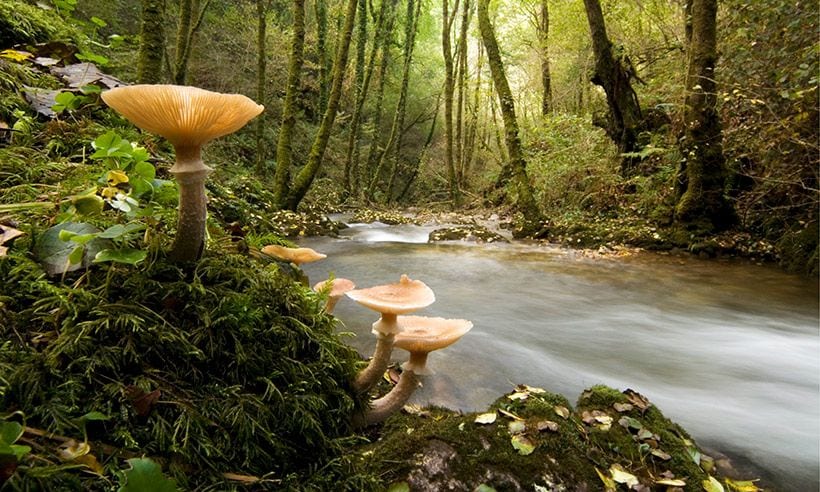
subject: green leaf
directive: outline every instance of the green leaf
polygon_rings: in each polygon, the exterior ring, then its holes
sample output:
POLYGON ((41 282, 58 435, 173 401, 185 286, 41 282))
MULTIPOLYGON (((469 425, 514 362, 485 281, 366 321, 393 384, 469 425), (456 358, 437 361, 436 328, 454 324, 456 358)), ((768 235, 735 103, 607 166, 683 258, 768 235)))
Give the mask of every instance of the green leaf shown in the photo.
POLYGON ((485 484, 480 484, 475 490, 475 492, 496 492, 496 489, 492 487, 485 484))
POLYGON ((125 225, 119 224, 115 225, 108 228, 104 231, 98 234, 98 237, 106 239, 116 239, 131 233, 143 230, 147 227, 143 224, 139 223, 130 223, 125 225))
POLYGON ((130 248, 124 248, 120 249, 106 249, 101 251, 96 254, 93 261, 94 263, 111 262, 121 263, 125 264, 136 265, 142 261, 147 257, 147 251, 130 248))
POLYGON ((94 16, 90 17, 90 21, 96 25, 101 28, 106 27, 108 24, 103 20, 98 17, 94 16))
POLYGON ((84 254, 85 250, 84 246, 79 246, 75 247, 71 252, 68 257, 68 261, 69 265, 79 265, 82 261, 84 254))
POLYGON ((78 418, 78 420, 83 421, 105 421, 110 419, 110 417, 100 412, 96 411, 91 411, 78 418))
POLYGON ((406 482, 399 482, 391 484, 388 488, 386 492, 410 492, 410 488, 408 483, 406 482))
POLYGON ((123 472, 124 483, 120 487, 117 492, 177 492, 178 490, 175 481, 167 478, 163 475, 160 466, 148 458, 133 458, 126 461, 132 468, 123 472))
POLYGON ((135 163, 134 167, 133 172, 139 176, 149 181, 153 180, 156 175, 156 169, 151 163, 143 161, 135 163))
POLYGON ((729 478, 725 478, 725 481, 731 491, 736 492, 757 492, 762 490, 756 486, 755 481, 736 481, 729 478))
POLYGON ((97 64, 97 65, 104 66, 109 63, 109 59, 104 56, 100 55, 88 51, 84 51, 75 55, 77 59, 97 64))
POLYGON ((536 445, 528 438, 522 434, 515 434, 511 439, 512 447, 517 450, 520 455, 526 456, 531 454, 534 452, 536 445))
POLYGON ((93 84, 89 84, 81 87, 80 90, 84 95, 100 94, 102 91, 101 87, 98 86, 93 84))
POLYGON ((14 456, 15 461, 19 462, 23 457, 31 451, 31 449, 29 446, 19 445, 4 445, 0 444, 0 456, 14 456))
POLYGON ((110 246, 110 241, 103 239, 96 238, 85 244, 85 253, 80 264, 69 264, 69 257, 75 249, 76 243, 59 240, 61 231, 66 230, 80 235, 99 233, 98 229, 91 225, 86 223, 64 222, 48 229, 37 238, 34 249, 34 254, 49 275, 56 275, 82 268, 91 264, 91 260, 96 253, 110 246))
POLYGON ((0 445, 10 445, 16 442, 24 433, 24 427, 17 422, 5 421, 0 423, 0 445))

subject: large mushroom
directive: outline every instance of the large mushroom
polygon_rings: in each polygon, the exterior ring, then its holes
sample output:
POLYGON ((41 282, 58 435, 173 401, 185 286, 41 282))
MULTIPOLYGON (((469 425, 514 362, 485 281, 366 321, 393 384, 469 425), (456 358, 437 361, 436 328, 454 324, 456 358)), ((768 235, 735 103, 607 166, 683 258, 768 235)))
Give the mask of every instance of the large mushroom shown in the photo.
POLYGON ((260 251, 265 254, 281 260, 289 262, 294 264, 298 267, 305 263, 309 263, 323 259, 328 256, 318 252, 310 248, 293 248, 277 245, 268 245, 263 247, 260 251))
POLYGON ((206 207, 205 180, 212 169, 203 163, 201 157, 202 146, 215 138, 235 132, 263 111, 263 107, 245 96, 237 94, 222 94, 193 87, 169 85, 135 85, 115 88, 102 94, 102 98, 107 104, 141 129, 165 137, 175 147, 176 161, 169 171, 175 176, 179 186, 179 215, 176 235, 170 257, 180 261, 190 261, 199 259, 204 248, 207 211, 206 207))
POLYGON ((373 401, 370 408, 359 421, 354 422, 359 426, 375 424, 381 422, 396 411, 403 407, 419 384, 418 376, 432 374, 426 366, 427 357, 430 352, 449 346, 457 341, 473 327, 472 321, 460 319, 448 319, 432 317, 410 316, 398 316, 398 323, 402 329, 395 335, 394 346, 410 352, 410 360, 402 365, 403 371, 396 386, 384 396, 373 401))
POLYGON ((322 292, 326 289, 329 289, 328 294, 328 299, 324 309, 327 314, 332 314, 333 311, 339 299, 348 292, 355 289, 355 285, 351 280, 342 278, 336 278, 319 282, 313 286, 313 290, 317 292, 322 292))
POLYGON ((378 336, 375 352, 368 366, 358 374, 353 384, 354 389, 358 392, 366 392, 378 381, 388 366, 395 336, 399 331, 397 320, 398 314, 408 314, 428 306, 435 301, 435 294, 427 285, 418 280, 412 280, 405 275, 401 275, 400 282, 368 288, 349 291, 346 295, 360 304, 381 313, 381 318, 372 325, 373 333, 378 336))

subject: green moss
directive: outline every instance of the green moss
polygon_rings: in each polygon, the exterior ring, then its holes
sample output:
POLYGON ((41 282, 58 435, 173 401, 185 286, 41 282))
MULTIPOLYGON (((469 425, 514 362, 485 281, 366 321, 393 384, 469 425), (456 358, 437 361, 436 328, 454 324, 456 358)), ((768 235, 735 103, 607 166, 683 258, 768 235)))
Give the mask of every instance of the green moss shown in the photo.
MULTIPOLYGON (((333 482, 354 483, 361 479, 351 471, 341 451, 350 443, 349 417, 360 403, 349 394, 348 385, 359 356, 334 335, 334 319, 321 313, 322 300, 278 271, 244 257, 215 251, 189 271, 156 258, 142 270, 120 267, 93 270, 65 282, 47 279, 37 264, 17 254, 0 260, 0 274, 5 280, 0 287, 0 339, 7 341, 0 351, 0 413, 22 410, 30 426, 82 439, 75 419, 92 410, 112 417, 88 429, 90 439, 133 453, 150 455, 164 462, 172 475, 185 487, 221 486, 223 472, 265 475, 281 487, 323 487, 333 482), (140 407, 139 396, 157 390, 162 394, 154 405, 140 407)), ((105 489, 105 482, 71 470, 43 476, 33 460, 13 478, 18 486, 50 489, 81 478, 85 490, 105 489)), ((56 461, 54 443, 45 442, 41 457, 56 461)))
POLYGON ((816 276, 820 267, 820 247, 818 222, 814 221, 801 226, 796 227, 785 233, 777 243, 782 265, 789 271, 801 272, 816 276))
POLYGON ((0 4, 0 49, 8 48, 18 44, 37 43, 60 39, 77 41, 80 37, 78 30, 68 25, 54 10, 48 10, 17 0, 6 0, 0 4))

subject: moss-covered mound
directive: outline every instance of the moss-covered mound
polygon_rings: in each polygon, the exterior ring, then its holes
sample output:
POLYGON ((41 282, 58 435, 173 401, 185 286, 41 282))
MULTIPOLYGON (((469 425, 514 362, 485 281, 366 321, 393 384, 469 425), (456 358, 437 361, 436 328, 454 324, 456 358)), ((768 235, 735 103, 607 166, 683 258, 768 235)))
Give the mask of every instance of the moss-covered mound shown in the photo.
POLYGON ((363 450, 360 459, 369 472, 383 477, 387 483, 399 484, 403 482, 413 491, 464 490, 673 490, 702 491, 713 480, 713 461, 701 452, 684 430, 664 417, 661 412, 642 396, 629 390, 622 392, 602 386, 596 386, 582 394, 574 411, 564 397, 526 386, 518 386, 516 390, 496 401, 485 414, 461 414, 439 409, 424 411, 419 415, 397 415, 387 421, 377 442, 363 450))
POLYGON ((348 420, 357 404, 347 388, 358 356, 333 334, 333 319, 321 313, 322 300, 270 265, 265 266, 245 257, 222 252, 209 255, 189 270, 157 260, 140 271, 121 266, 90 270, 75 279, 48 279, 38 264, 20 254, 0 259, 0 416, 20 410, 27 426, 83 441, 86 431, 92 454, 105 467, 101 477, 88 472, 86 465, 59 459, 58 440, 41 439, 10 481, 17 487, 30 490, 110 490, 113 472, 125 466, 121 459, 143 454, 159 461, 184 489, 228 490, 224 472, 265 478, 255 486, 281 489, 290 487, 324 489, 330 484, 356 480, 340 457, 350 435, 348 420), (82 416, 91 412, 93 417, 83 425, 82 416))
POLYGON ((76 40, 80 35, 76 29, 66 24, 64 20, 54 11, 34 6, 19 0, 4 0, 0 5, 0 50, 20 44, 43 42, 54 40, 76 40))
POLYGON ((491 231, 485 227, 476 225, 465 225, 436 229, 429 234, 428 242, 453 241, 465 241, 482 243, 509 242, 508 240, 499 234, 491 231))

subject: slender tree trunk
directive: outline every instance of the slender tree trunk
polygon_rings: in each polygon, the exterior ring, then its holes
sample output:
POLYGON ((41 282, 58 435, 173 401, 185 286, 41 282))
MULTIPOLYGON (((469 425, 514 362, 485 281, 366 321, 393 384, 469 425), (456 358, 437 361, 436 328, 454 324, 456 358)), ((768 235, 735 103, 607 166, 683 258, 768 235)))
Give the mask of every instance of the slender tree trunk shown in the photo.
POLYGON ((282 120, 279 129, 276 152, 276 170, 274 178, 274 199, 278 208, 284 207, 289 193, 290 169, 292 165, 292 140, 293 132, 296 122, 296 99, 299 89, 301 72, 304 60, 304 39, 305 35, 304 12, 304 0, 293 0, 292 6, 293 28, 289 58, 288 74, 285 99, 282 112, 282 120))
POLYGON ((479 124, 478 113, 480 102, 482 76, 483 47, 480 40, 477 40, 478 44, 477 49, 477 60, 476 77, 473 104, 470 113, 470 122, 465 142, 465 151, 463 168, 462 173, 462 186, 466 187, 468 183, 468 178, 470 174, 475 153, 476 139, 479 124))
MULTIPOLYGON (((257 33, 257 102, 264 105, 266 100, 266 84, 267 80, 266 71, 266 58, 267 52, 266 48, 267 4, 268 0, 257 0, 257 6, 258 26, 257 33)), ((257 118, 256 125, 256 174, 261 177, 265 172, 266 150, 264 136, 265 122, 264 113, 257 118)))
POLYGON ((552 110, 551 78, 549 58, 549 9, 548 0, 541 0, 538 34, 540 51, 541 78, 542 88, 542 97, 541 112, 543 116, 547 116, 552 110))
POLYGON ((717 58, 717 0, 693 0, 691 14, 691 43, 689 47, 689 64, 687 80, 687 95, 684 119, 685 133, 680 146, 683 159, 680 167, 678 189, 681 193, 675 210, 677 223, 700 232, 712 232, 726 229, 736 221, 734 210, 724 194, 726 170, 721 141, 722 133, 717 107, 717 87, 714 70, 717 58))
MULTIPOLYGON (((359 12, 357 28, 357 51, 355 73, 354 109, 348 137, 346 157, 343 174, 343 189, 346 194, 350 194, 352 190, 352 176, 355 176, 358 158, 359 125, 361 112, 366 92, 366 78, 368 84, 372 67, 372 63, 368 65, 366 77, 364 67, 367 36, 367 5, 366 0, 359 0, 358 8, 359 12)), ((373 42, 374 52, 378 42, 378 32, 373 42)), ((386 0, 382 5, 387 5, 386 0)))
POLYGON ((206 0, 202 6, 200 0, 180 0, 178 26, 176 44, 175 60, 172 77, 174 84, 181 85, 185 85, 187 80, 187 70, 194 38, 200 27, 204 18, 204 15, 209 5, 211 0, 206 0))
POLYGON ((165 33, 164 29, 165 15, 165 0, 142 0, 142 17, 138 58, 138 70, 137 79, 140 84, 156 84, 162 82, 163 59, 165 48, 165 33))
POLYGON ((465 84, 467 76, 468 58, 467 47, 467 29, 469 24, 470 0, 463 0, 461 21, 458 40, 458 64, 457 91, 455 132, 455 142, 454 155, 457 185, 460 186, 463 182, 465 144, 464 139, 465 135, 464 128, 465 84))
POLYGON ((406 195, 410 187, 417 177, 420 169, 428 150, 432 143, 434 135, 440 107, 441 94, 440 92, 437 98, 435 110, 433 114, 433 119, 427 137, 420 153, 417 159, 411 175, 407 180, 402 190, 397 199, 397 201, 401 201, 406 195))
MULTIPOLYGON (((612 45, 607 35, 604 19, 599 0, 584 0, 596 60, 595 71, 592 82, 602 87, 606 93, 609 112, 606 128, 607 132, 622 154, 639 151, 639 145, 637 139, 642 119, 641 110, 637 96, 631 85, 630 67, 626 59, 614 57, 612 50, 612 45)), ((637 162, 635 158, 625 157, 621 165, 622 174, 628 175, 637 162)))
POLYGON ((505 139, 510 158, 510 166, 515 184, 516 194, 516 207, 521 216, 521 220, 514 233, 519 237, 536 235, 543 227, 543 220, 527 176, 526 165, 522 151, 515 111, 513 96, 506 77, 494 31, 490 22, 488 8, 490 0, 478 0, 478 19, 481 35, 486 51, 491 72, 499 98, 499 102, 505 127, 505 139))
POLYGON ((385 195, 387 203, 391 202, 396 178, 399 172, 405 121, 410 72, 415 42, 415 37, 418 25, 422 0, 407 0, 407 24, 405 28, 405 41, 404 62, 399 102, 394 123, 394 129, 397 133, 392 161, 392 167, 385 195))
MULTIPOLYGON (((363 187, 366 198, 370 199, 369 191, 371 183, 375 175, 375 169, 385 149, 381 147, 381 130, 383 111, 384 92, 388 67, 391 63, 390 50, 395 18, 392 14, 389 18, 383 42, 380 65, 379 76, 379 84, 377 89, 373 120, 373 134, 367 161, 367 169, 363 173, 364 181, 368 186, 363 187)), ((389 147, 392 142, 388 142, 384 146, 389 147)))
POLYGON ((327 33, 328 25, 326 0, 315 0, 314 5, 316 19, 317 39, 316 53, 319 64, 319 81, 320 87, 319 112, 324 114, 327 104, 329 81, 329 70, 327 64, 327 33))
POLYGON ((328 101, 328 105, 308 156, 307 162, 295 179, 287 203, 287 209, 295 210, 308 191, 320 168, 330 135, 331 130, 336 117, 338 107, 341 96, 343 80, 345 74, 357 7, 357 0, 348 0, 345 17, 344 25, 337 51, 333 71, 333 81, 328 101))
POLYGON ((453 17, 458 10, 458 0, 456 0, 452 13, 449 11, 449 0, 442 0, 442 47, 445 64, 445 87, 444 91, 445 113, 445 163, 448 175, 450 197, 454 207, 458 207, 461 201, 458 186, 454 158, 454 127, 453 123, 454 73, 453 58, 451 44, 451 30, 453 17))

